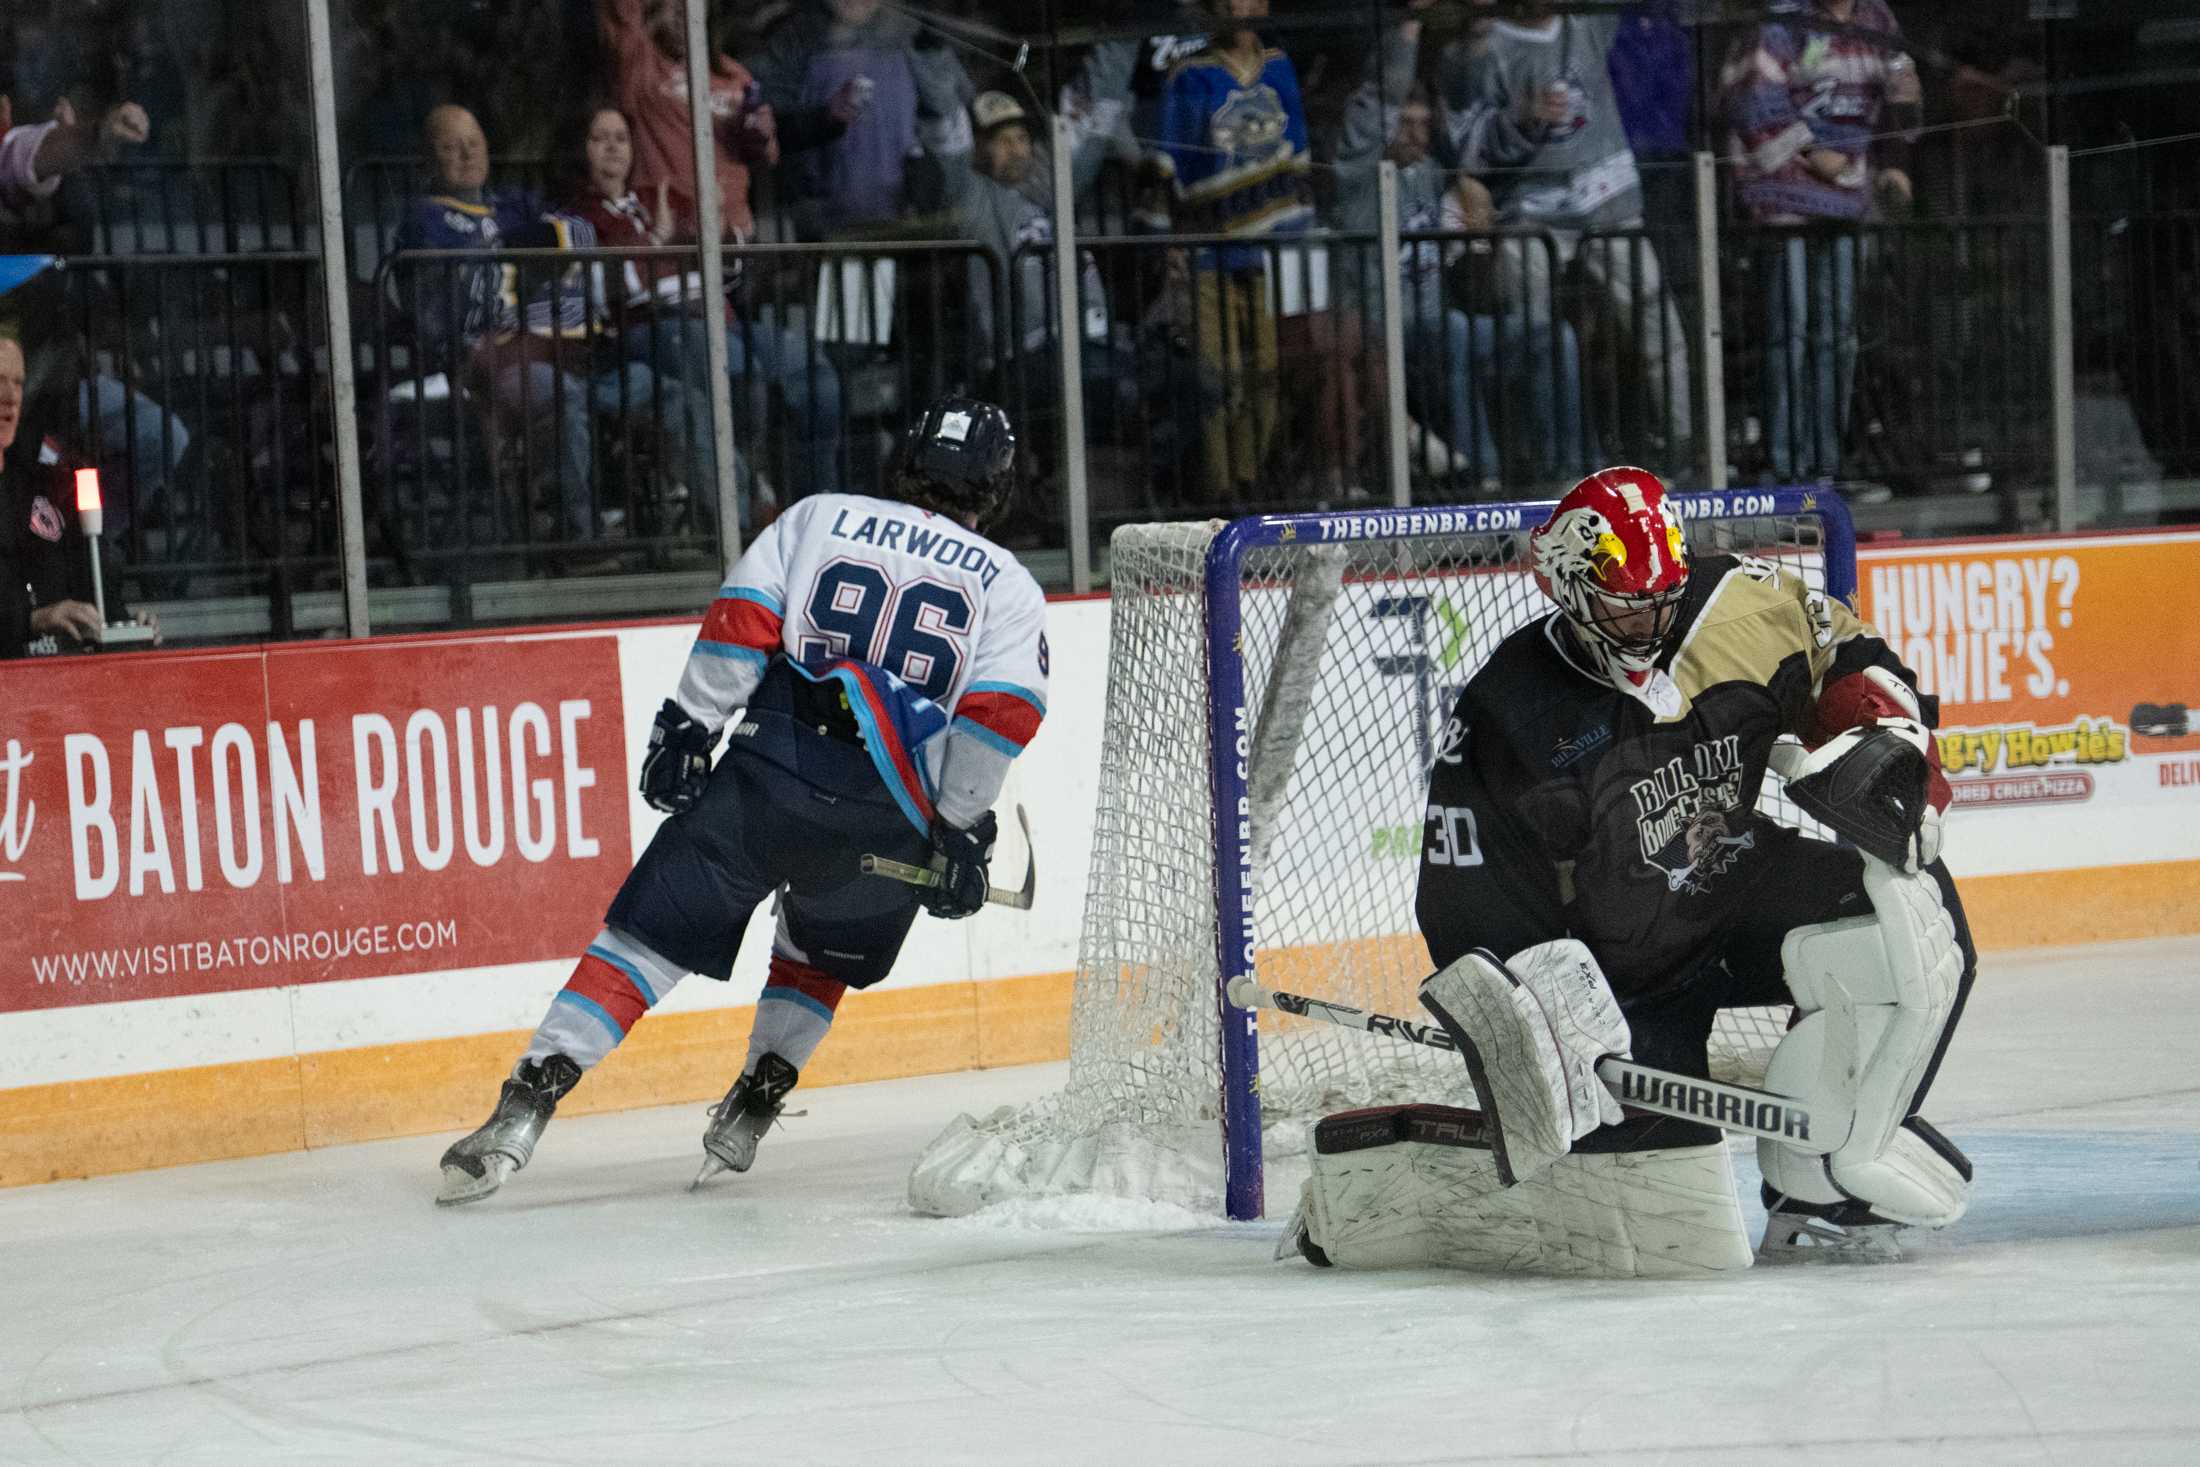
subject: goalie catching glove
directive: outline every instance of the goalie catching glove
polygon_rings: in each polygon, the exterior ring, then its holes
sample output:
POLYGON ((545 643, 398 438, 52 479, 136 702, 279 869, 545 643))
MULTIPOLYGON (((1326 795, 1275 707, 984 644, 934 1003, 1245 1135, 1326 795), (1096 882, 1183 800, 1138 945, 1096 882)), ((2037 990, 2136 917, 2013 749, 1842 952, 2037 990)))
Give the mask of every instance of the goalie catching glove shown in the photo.
POLYGON ((1594 1070, 1599 1059, 1629 1054, 1629 1027, 1594 957, 1579 940, 1563 939, 1522 950, 1507 963, 1480 949, 1471 952, 1423 982, 1419 999, 1455 1042, 1466 1062, 1485 1121, 1500 1180, 1508 1186, 1536 1174, 1570 1150, 1573 1142, 1602 1125, 1617 1124, 1624 1118, 1620 1103, 1594 1070))
POLYGON ((1942 771, 1936 742, 1923 721, 1917 695, 1884 668, 1870 668, 1831 683, 1819 697, 1816 713, 1823 737, 1799 746, 1783 743, 1773 749, 1771 765, 1787 782, 1787 794, 1799 807, 1862 850, 1913 875, 1939 859, 1944 813, 1953 794, 1942 771))

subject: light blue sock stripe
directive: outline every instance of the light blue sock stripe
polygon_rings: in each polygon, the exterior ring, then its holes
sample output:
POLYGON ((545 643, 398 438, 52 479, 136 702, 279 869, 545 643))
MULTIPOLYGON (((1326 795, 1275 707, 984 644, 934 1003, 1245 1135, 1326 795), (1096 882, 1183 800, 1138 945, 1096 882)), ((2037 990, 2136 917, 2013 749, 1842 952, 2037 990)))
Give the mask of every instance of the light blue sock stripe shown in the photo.
POLYGON ((576 1008, 601 1024, 610 1036, 614 1047, 624 1039, 625 1032, 601 1005, 583 995, 567 990, 561 990, 552 1003, 564 1003, 576 1008))
POLYGON ((954 727, 1012 759, 1018 757, 1023 751, 1024 746, 968 718, 959 716, 954 721, 954 727))
POLYGON ((759 1002, 768 1001, 791 1002, 807 1008, 828 1024, 833 1023, 834 1011, 815 998, 794 988, 775 986, 767 986, 760 996, 759 1002))
POLYGON ((718 593, 722 599, 737 599, 747 601, 765 608, 776 615, 784 616, 784 604, 780 599, 758 588, 743 586, 723 585, 718 593))
POLYGON ((698 639, 693 648, 694 652, 718 658, 749 661, 759 664, 768 664, 770 656, 759 649, 698 639))
POLYGON ((648 1006, 653 1007, 660 997, 635 963, 600 945, 593 944, 586 949, 586 954, 598 957, 621 971, 634 983, 648 1006))
POLYGON ((975 681, 965 689, 965 696, 971 693, 990 691, 1004 693, 1014 696, 1030 704, 1044 716, 1047 709, 1043 699, 1033 690, 1009 682, 993 680, 975 681))

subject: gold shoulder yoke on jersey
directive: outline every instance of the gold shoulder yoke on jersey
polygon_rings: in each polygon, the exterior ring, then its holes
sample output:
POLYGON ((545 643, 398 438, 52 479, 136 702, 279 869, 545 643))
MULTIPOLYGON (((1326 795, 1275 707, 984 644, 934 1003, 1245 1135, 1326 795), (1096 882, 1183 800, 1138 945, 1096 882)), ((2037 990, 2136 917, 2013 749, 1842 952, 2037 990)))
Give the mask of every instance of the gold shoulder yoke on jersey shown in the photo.
POLYGON ((1739 680, 1767 685, 1781 664, 1793 656, 1813 657, 1819 647, 1807 609, 1784 579, 1778 585, 1755 578, 1739 565, 1727 570, 1685 629, 1670 674, 1682 693, 1692 701, 1710 687, 1739 680))

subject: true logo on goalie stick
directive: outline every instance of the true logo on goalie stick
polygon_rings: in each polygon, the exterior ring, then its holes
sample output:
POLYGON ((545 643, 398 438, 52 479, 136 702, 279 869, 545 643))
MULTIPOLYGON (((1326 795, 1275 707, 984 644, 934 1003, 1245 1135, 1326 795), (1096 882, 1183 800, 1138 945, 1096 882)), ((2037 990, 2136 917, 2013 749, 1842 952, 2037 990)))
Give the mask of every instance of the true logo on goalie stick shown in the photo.
POLYGON ((1620 1101, 1680 1109, 1713 1125, 1735 1124, 1804 1141, 1811 1140, 1808 1112, 1771 1098, 1759 1099, 1730 1089, 1629 1070, 1621 1078, 1620 1101))

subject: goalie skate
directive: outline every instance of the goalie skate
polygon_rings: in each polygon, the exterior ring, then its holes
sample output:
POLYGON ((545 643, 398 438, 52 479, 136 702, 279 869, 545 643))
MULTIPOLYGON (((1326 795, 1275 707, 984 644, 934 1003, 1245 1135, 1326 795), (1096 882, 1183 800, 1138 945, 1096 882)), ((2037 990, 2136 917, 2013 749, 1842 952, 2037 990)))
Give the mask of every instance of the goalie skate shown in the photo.
POLYGON ((1777 1196, 1770 1200, 1765 1234, 1757 1253, 1758 1261, 1769 1264, 1880 1264, 1898 1262, 1905 1257, 1896 1235, 1901 1225, 1877 1215, 1862 1203, 1850 1202, 1821 1207, 1777 1196))
POLYGON ((746 1172, 752 1164, 761 1138, 782 1113, 787 1095, 794 1088, 799 1075, 795 1067, 777 1054, 765 1053, 754 1069, 738 1078, 724 1099, 709 1110, 713 1119, 702 1140, 707 1159, 691 1187, 691 1191, 722 1171, 746 1172))
POLYGON ((582 1073, 578 1065, 564 1054, 554 1054, 539 1062, 522 1061, 503 1085, 497 1105, 490 1119, 474 1132, 448 1148, 440 1162, 445 1182, 436 1200, 439 1205, 452 1205, 479 1200, 494 1194, 511 1174, 526 1165, 559 1100, 576 1085, 582 1073))

